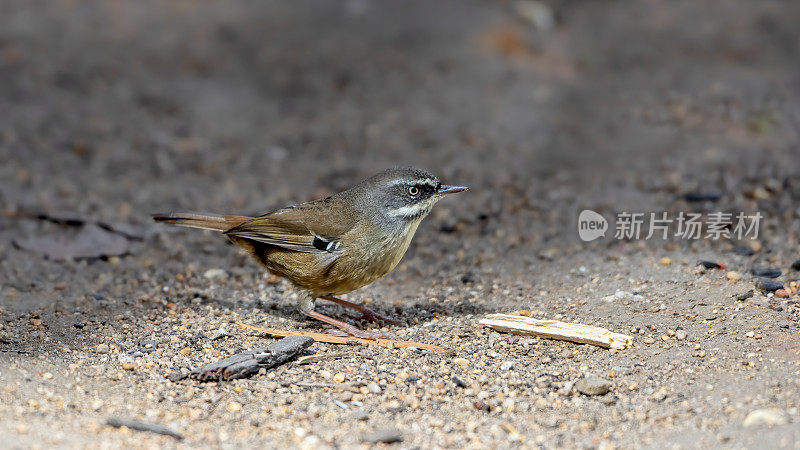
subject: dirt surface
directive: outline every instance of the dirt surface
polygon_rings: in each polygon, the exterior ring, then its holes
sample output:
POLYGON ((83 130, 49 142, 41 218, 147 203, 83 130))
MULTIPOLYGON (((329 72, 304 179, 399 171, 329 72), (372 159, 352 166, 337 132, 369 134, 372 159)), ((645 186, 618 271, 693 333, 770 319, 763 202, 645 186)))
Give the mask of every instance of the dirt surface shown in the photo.
MULTIPOLYGON (((800 3, 789 1, 566 1, 541 4, 505 2, 261 2, 5 0, 0 5, 0 412, 3 447, 366 447, 373 444, 409 448, 797 447, 800 440, 800 337, 798 296, 788 284, 800 277, 790 264, 800 256, 799 161, 800 3), (181 209, 253 215, 334 192, 394 164, 425 167, 449 183, 470 185, 470 192, 442 201, 420 228, 404 261, 387 277, 348 296, 407 323, 385 329, 399 338, 444 346, 448 352, 314 343, 305 353, 319 358, 294 361, 246 380, 219 383, 171 382, 165 376, 275 342, 236 323, 319 332, 326 328, 296 312, 292 291, 212 232, 159 227, 149 221, 150 213, 181 209), (614 240, 613 234, 588 244, 577 239, 577 214, 586 207, 611 218, 619 212, 761 212, 764 217, 756 242, 703 239, 614 240), (476 323, 487 313, 520 311, 539 317, 596 325, 634 336, 634 347, 619 351, 493 332, 476 323), (761 290, 750 271, 754 268, 781 268, 788 299, 761 290), (109 418, 135 419, 168 427, 184 439, 104 425, 109 418), (591 374, 610 383, 607 395, 583 396, 573 384, 591 374), (684 195, 693 192, 720 194, 714 201, 686 202, 684 195), (699 259, 723 262, 728 270, 702 270, 699 259)), ((318 301, 320 311, 343 317, 340 307, 318 301)))

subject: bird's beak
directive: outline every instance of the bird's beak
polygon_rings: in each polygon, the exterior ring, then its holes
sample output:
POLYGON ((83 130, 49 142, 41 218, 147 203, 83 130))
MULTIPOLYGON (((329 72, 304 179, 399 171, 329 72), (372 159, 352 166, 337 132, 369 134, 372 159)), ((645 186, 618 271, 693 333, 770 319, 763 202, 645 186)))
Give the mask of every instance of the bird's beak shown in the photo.
POLYGON ((437 194, 441 195, 445 195, 464 191, 468 190, 468 187, 462 186, 441 185, 437 191, 437 194))

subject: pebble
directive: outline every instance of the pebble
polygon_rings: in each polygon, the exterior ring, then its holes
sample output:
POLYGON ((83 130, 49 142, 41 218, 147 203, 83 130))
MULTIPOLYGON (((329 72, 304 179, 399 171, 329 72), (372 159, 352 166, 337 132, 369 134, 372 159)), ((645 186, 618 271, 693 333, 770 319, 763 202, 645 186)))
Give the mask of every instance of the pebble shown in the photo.
POLYGON ((751 256, 755 254, 755 252, 751 247, 747 246, 736 246, 731 250, 735 253, 739 255, 746 256, 751 256))
POLYGON ((109 346, 106 344, 98 344, 96 348, 97 353, 102 354, 107 354, 109 351, 109 346))
POLYGON ((768 292, 773 292, 784 287, 782 283, 772 280, 763 278, 758 280, 757 287, 762 290, 768 292))
POLYGON ((227 408, 228 411, 233 413, 237 413, 241 411, 242 409, 242 404, 238 402, 232 401, 228 403, 227 408))
POLYGON ((675 335, 676 339, 679 340, 684 340, 687 336, 687 334, 685 330, 684 330, 678 329, 680 330, 676 330, 675 335))
POLYGON ((800 271, 800 258, 792 263, 791 268, 794 270, 800 271))
POLYGON ((780 425, 788 423, 788 415, 783 410, 775 408, 768 408, 766 409, 760 409, 750 412, 743 421, 743 427, 750 427, 766 425, 768 426, 780 425))
POLYGON ((367 432, 363 436, 363 441, 374 444, 381 443, 393 443, 402 442, 403 438, 399 430, 395 428, 382 428, 367 432))
POLYGON ((753 289, 748 291, 741 294, 740 294, 736 297, 738 301, 743 301, 753 297, 754 293, 753 289))
POLYGON ((662 387, 662 388, 653 393, 650 397, 651 400, 658 402, 665 400, 668 395, 668 392, 666 388, 662 387))
POLYGON ((470 361, 464 358, 454 358, 452 362, 459 366, 464 367, 468 366, 470 361))
POLYGON ((778 269, 766 268, 752 268, 752 274, 759 277, 774 278, 780 277, 782 275, 782 271, 778 269))
POLYGON ((702 260, 698 262, 701 265, 705 268, 708 269, 719 269, 724 268, 723 266, 718 263, 712 261, 702 260))
POLYGON ((688 202, 707 202, 705 201, 716 202, 721 198, 722 194, 720 191, 713 190, 711 191, 698 191, 686 193, 683 198, 688 202))
POLYGON ((611 388, 611 382, 605 379, 593 375, 589 375, 582 378, 575 383, 574 389, 582 394, 592 396, 599 395, 603 395, 609 392, 611 388))
POLYGON ((664 266, 668 266, 671 265, 671 259, 667 257, 662 257, 660 260, 660 264, 664 266))
POLYGON ((333 381, 337 383, 342 383, 345 381, 345 377, 346 377, 344 373, 338 372, 340 373, 336 373, 333 377, 333 381))
POLYGON ((376 394, 381 392, 381 388, 378 384, 374 382, 370 382, 366 386, 369 392, 374 393, 376 394))
POLYGON ((209 269, 204 272, 203 276, 208 279, 224 279, 228 277, 228 273, 224 270, 219 268, 209 269))
POLYGON ((545 32, 552 30, 556 25, 556 20, 555 15, 550 6, 543 2, 535 0, 521 0, 514 3, 514 8, 520 17, 531 24, 537 30, 545 32))
POLYGON ((788 298, 790 295, 789 291, 788 291, 785 289, 777 289, 775 292, 775 296, 781 298, 788 298))
POLYGON ((726 277, 729 281, 733 282, 737 282, 741 279, 741 275, 738 272, 734 271, 730 271, 726 273, 726 277))
POLYGON ((188 356, 191 355, 192 351, 192 349, 187 347, 180 349, 180 354, 184 356, 188 356))
POLYGON ((643 339, 643 343, 648 344, 648 345, 652 344, 656 342, 652 337, 647 337, 643 339))

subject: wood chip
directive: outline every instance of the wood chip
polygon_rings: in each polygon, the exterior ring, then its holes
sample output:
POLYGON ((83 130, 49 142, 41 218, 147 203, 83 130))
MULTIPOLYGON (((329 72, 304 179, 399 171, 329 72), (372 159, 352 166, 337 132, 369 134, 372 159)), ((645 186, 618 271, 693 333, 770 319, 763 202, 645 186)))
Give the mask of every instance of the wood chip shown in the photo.
POLYGON ((624 349, 632 345, 632 336, 615 333, 603 328, 583 324, 569 323, 552 320, 541 320, 523 316, 500 314, 492 314, 484 318, 479 323, 499 331, 510 332, 516 334, 527 335, 594 345, 606 348, 624 349))
POLYGON ((338 336, 325 333, 291 331, 258 327, 243 323, 237 323, 241 327, 264 333, 275 337, 298 336, 305 336, 310 337, 319 342, 339 344, 363 344, 402 348, 403 347, 409 347, 441 353, 445 351, 445 348, 434 345, 424 343, 389 339, 367 339, 350 336, 338 336))

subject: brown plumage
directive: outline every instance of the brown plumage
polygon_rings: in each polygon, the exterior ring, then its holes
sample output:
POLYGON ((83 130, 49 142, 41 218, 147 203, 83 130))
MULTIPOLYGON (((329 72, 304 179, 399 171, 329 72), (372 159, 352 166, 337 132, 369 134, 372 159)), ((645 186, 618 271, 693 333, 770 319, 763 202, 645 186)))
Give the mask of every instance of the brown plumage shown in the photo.
POLYGON ((313 311, 315 298, 324 298, 361 311, 367 320, 391 321, 361 306, 331 296, 350 292, 373 282, 390 272, 399 262, 406 251, 420 222, 443 195, 467 189, 442 185, 433 175, 419 169, 405 168, 384 171, 345 191, 326 198, 274 211, 259 217, 197 213, 172 213, 153 216, 156 221, 175 225, 221 231, 234 243, 243 248, 270 271, 288 280, 297 288, 299 308, 306 314, 334 325, 351 334, 364 337, 376 337, 352 326, 313 311))

